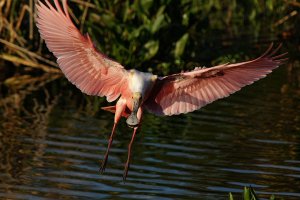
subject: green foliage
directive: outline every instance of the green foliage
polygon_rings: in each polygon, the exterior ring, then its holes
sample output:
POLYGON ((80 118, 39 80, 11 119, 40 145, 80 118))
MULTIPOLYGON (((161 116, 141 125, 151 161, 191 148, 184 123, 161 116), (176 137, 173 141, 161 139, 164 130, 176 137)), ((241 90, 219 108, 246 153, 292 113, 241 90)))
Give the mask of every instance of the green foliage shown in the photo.
MULTIPOLYGON (((274 23, 288 14, 291 6, 283 1, 265 0, 247 0, 243 1, 233 0, 151 0, 91 0, 87 1, 81 0, 68 0, 72 20, 82 33, 88 32, 98 49, 119 62, 127 68, 137 68, 143 71, 149 71, 161 75, 165 75, 191 69, 198 66, 209 66, 226 62, 245 60, 244 53, 238 49, 246 49, 245 42, 253 43, 253 35, 255 40, 267 30, 269 36, 271 31, 280 31, 280 26, 273 27, 274 23), (234 44, 237 48, 231 48, 230 54, 220 48, 234 44)), ((37 75, 52 73, 60 74, 60 70, 57 67, 56 60, 46 47, 40 37, 35 25, 34 0, 25 1, 19 0, 3 0, 0 9, 0 59, 13 63, 16 67, 9 67, 5 64, 1 64, 2 83, 15 82, 26 85, 29 80, 25 79, 20 83, 18 75, 30 76, 30 80, 35 81, 37 75)), ((291 19, 288 24, 294 24, 291 19)))
MULTIPOLYGON (((243 196, 243 200, 259 200, 259 199, 256 194, 253 188, 251 186, 249 187, 244 187, 243 196)), ((235 200, 235 199, 232 194, 233 193, 229 193, 229 200, 235 200)), ((270 200, 276 200, 277 198, 276 199, 274 195, 273 194, 270 198, 270 200)))
POLYGON ((229 193, 229 200, 234 200, 232 193, 229 193))
POLYGON ((176 42, 174 56, 176 58, 180 58, 183 53, 184 53, 185 47, 189 37, 188 33, 186 33, 176 42))
MULTIPOLYGON (((265 0, 247 0, 243 1, 233 0, 172 0, 138 0, 134 1, 126 0, 93 0, 87 1, 79 0, 68 2, 74 23, 83 33, 88 32, 97 46, 101 51, 129 68, 137 68, 144 71, 150 70, 156 73, 163 74, 187 70, 196 66, 211 65, 214 60, 216 65, 228 58, 223 52, 215 51, 216 47, 222 48, 224 41, 230 42, 231 38, 237 39, 242 38, 247 42, 247 35, 260 36, 265 29, 269 33, 275 30, 273 24, 288 14, 289 5, 283 1, 265 0), (194 65, 187 65, 192 61, 194 65)), ((1 8, 3 13, 1 21, 5 23, 0 28, 1 38, 34 53, 39 54, 30 60, 32 62, 36 62, 36 57, 44 57, 37 61, 54 67, 54 58, 40 41, 39 35, 36 29, 34 19, 34 8, 33 1, 6 0, 1 8)), ((28 62, 28 56, 18 52, 11 52, 9 48, 0 48, 5 53, 14 54, 18 58, 2 55, 2 58, 11 61, 17 61, 21 64, 26 64, 30 67, 38 65, 28 62), (23 60, 18 60, 21 56, 23 60)), ((230 57, 238 58, 242 55, 238 54, 230 57)))
MULTIPOLYGON (((180 1, 162 0, 158 1, 150 0, 124 1, 119 0, 111 1, 105 1, 95 0, 90 3, 96 4, 95 8, 89 10, 84 27, 88 27, 93 39, 101 50, 117 60, 126 66, 140 69, 141 70, 151 70, 160 73, 173 72, 183 68, 181 66, 186 64, 186 60, 194 59, 199 60, 207 56, 206 52, 198 51, 194 51, 201 46, 210 46, 214 43, 220 44, 220 40, 213 37, 220 37, 225 34, 230 34, 236 37, 240 37, 245 34, 259 35, 262 29, 268 29, 271 33, 274 22, 284 15, 285 3, 281 1, 274 1, 270 0, 266 1, 251 0, 245 1, 201 0, 203 1, 187 0, 180 1), (166 63, 170 63, 171 69, 166 70, 166 63), (262 24, 264 19, 268 19, 269 24, 262 24), (281 13, 272 11, 280 9, 281 13)), ((82 10, 76 12, 76 16, 80 16, 82 10)))

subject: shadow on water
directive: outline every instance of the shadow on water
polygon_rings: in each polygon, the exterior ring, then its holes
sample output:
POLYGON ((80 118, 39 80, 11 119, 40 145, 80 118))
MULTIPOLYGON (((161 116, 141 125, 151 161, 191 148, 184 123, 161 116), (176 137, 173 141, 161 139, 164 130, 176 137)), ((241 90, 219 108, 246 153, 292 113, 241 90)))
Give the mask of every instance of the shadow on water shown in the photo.
POLYGON ((143 125, 135 144, 132 165, 126 185, 122 181, 123 167, 127 154, 127 146, 131 136, 131 129, 126 127, 124 120, 120 123, 110 156, 106 172, 102 175, 98 174, 99 163, 106 149, 107 141, 112 125, 113 115, 102 111, 94 111, 101 103, 97 100, 83 99, 82 94, 62 79, 55 77, 42 77, 38 80, 28 80, 25 85, 18 85, 10 88, 1 99, 0 175, 0 196, 4 198, 19 199, 37 199, 41 197, 48 199, 61 199, 88 198, 93 199, 118 197, 124 199, 136 199, 155 198, 166 199, 194 197, 201 196, 206 199, 224 199, 231 192, 240 192, 244 186, 251 185, 263 197, 273 194, 291 199, 298 199, 300 195, 298 185, 300 185, 299 130, 299 72, 299 62, 291 62, 275 71, 268 77, 227 98, 216 102, 190 114, 171 117, 157 117, 146 113, 143 125), (295 71, 289 72, 291 65, 295 71))

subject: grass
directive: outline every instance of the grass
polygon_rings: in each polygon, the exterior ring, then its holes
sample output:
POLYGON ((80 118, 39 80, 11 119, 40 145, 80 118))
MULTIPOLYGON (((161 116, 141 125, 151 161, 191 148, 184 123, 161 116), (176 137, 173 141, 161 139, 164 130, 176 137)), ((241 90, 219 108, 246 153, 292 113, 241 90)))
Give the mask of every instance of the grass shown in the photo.
MULTIPOLYGON (((241 199, 246 200, 259 200, 259 199, 254 190, 251 186, 249 187, 244 187, 244 190, 242 196, 243 198, 241 199)), ((229 193, 229 198, 227 199, 231 200, 235 200, 236 198, 233 198, 235 197, 231 194, 233 193, 229 193)), ((274 195, 272 195, 268 198, 271 200, 279 200, 277 197, 276 199, 274 195)), ((279 199, 283 200, 282 198, 279 199)), ((242 198, 237 198, 239 199, 240 199, 242 198)))

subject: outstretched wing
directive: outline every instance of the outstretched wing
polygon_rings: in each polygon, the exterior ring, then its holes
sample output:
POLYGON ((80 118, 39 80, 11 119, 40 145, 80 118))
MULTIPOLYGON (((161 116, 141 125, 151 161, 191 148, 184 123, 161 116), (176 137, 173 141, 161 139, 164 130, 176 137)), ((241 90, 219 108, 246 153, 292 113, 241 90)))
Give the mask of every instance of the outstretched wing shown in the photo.
POLYGON ((83 36, 71 21, 68 11, 66 0, 63 0, 63 10, 57 0, 54 0, 55 7, 50 4, 48 0, 46 0, 46 5, 38 1, 37 8, 37 26, 41 35, 50 51, 57 57, 57 61, 59 66, 68 80, 78 87, 81 91, 89 95, 106 96, 108 101, 113 101, 128 88, 127 83, 128 72, 118 63, 108 58, 108 57, 96 50, 89 36, 83 36))
POLYGON ((268 50, 263 55, 256 59, 245 62, 233 64, 225 64, 209 68, 197 68, 190 72, 176 74, 164 77, 158 80, 150 97, 144 104, 147 109, 151 112, 158 115, 173 115, 190 112, 194 111, 218 99, 229 96, 231 94, 239 90, 243 87, 252 83, 264 77, 281 64, 287 59, 283 57, 287 54, 272 56, 280 49, 281 45, 279 45, 276 49, 272 51, 273 44, 271 44, 268 50))

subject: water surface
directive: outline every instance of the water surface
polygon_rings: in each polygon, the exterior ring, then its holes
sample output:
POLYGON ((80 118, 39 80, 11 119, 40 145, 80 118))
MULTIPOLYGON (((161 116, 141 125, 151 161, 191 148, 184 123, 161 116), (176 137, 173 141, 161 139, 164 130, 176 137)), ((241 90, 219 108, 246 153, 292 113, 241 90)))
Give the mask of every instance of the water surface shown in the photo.
POLYGON ((268 197, 272 194, 289 199, 300 199, 300 157, 299 88, 293 86, 295 80, 289 71, 288 65, 284 65, 266 78, 225 99, 219 100, 193 113, 171 117, 157 117, 151 114, 145 114, 143 126, 137 137, 134 145, 132 162, 127 182, 122 181, 123 170, 127 157, 127 147, 133 130, 125 126, 125 119, 120 122, 110 155, 106 171, 103 175, 98 174, 99 163, 103 156, 107 145, 107 141, 113 124, 113 114, 102 111, 95 112, 94 106, 99 108, 101 104, 89 105, 82 94, 75 88, 61 79, 48 83, 25 94, 12 91, 8 92, 6 102, 1 104, 0 155, 0 198, 7 199, 181 199, 226 199, 229 192, 233 192, 235 196, 239 196, 244 186, 252 186, 261 197, 268 197))

